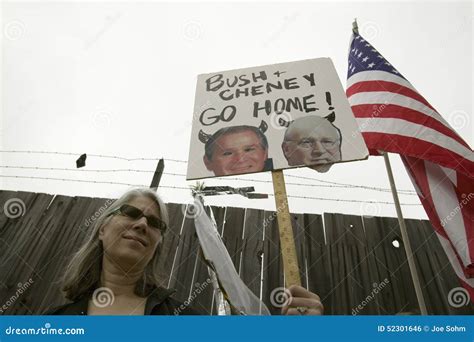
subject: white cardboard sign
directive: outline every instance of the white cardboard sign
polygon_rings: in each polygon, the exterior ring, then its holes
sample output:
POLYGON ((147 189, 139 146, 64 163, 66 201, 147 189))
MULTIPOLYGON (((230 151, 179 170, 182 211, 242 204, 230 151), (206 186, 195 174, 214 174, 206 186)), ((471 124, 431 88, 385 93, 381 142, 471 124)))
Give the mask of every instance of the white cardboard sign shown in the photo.
POLYGON ((368 152, 333 64, 329 58, 314 59, 198 75, 187 175, 187 180, 285 169, 303 166, 310 166, 320 172, 325 172, 335 163, 367 159, 368 152))

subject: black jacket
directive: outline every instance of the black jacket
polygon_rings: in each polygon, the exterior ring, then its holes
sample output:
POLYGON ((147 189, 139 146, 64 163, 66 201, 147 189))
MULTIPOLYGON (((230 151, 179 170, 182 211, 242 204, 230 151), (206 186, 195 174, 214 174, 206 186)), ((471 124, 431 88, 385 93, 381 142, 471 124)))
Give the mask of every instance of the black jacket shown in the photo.
MULTIPOLYGON (((199 315, 204 313, 199 312, 187 305, 171 297, 175 290, 160 288, 156 288, 148 298, 145 307, 145 315, 199 315)), ((85 296, 75 302, 70 303, 53 309, 45 313, 45 315, 87 315, 88 303, 91 296, 85 296)))

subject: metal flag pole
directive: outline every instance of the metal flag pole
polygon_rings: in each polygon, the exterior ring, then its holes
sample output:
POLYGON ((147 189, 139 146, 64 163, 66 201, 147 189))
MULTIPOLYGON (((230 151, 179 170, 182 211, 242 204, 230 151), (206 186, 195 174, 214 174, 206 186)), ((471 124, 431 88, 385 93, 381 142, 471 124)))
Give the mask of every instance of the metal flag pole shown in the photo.
POLYGON ((392 193, 396 209, 398 219, 402 236, 402 239, 405 250, 410 271, 413 281, 417 299, 419 305, 421 315, 427 315, 427 311, 421 287, 416 267, 413 256, 414 256, 411 247, 406 227, 402 213, 391 167, 388 154, 383 151, 383 155, 390 183, 392 193))
MULTIPOLYGON (((412 251, 405 223, 403 217, 399 200, 389 159, 387 152, 383 152, 383 155, 393 197, 396 209, 399 224, 402 236, 402 240, 407 258, 408 263, 413 282, 418 303, 420 310, 421 315, 427 315, 427 311, 416 267, 414 260, 412 251)), ((358 30, 357 19, 354 19, 352 26, 353 32, 357 34, 359 33, 358 30)))

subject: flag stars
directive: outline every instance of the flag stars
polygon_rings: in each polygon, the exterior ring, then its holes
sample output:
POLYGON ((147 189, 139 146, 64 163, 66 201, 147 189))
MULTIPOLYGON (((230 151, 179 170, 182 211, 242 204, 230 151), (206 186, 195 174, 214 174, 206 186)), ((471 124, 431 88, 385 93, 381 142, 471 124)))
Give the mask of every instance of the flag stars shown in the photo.
MULTIPOLYGON (((368 44, 365 44, 365 47, 370 47, 370 44, 366 43, 368 44)), ((374 51, 373 49, 372 51, 374 51)))
POLYGON ((380 55, 378 55, 377 58, 382 59, 384 58, 380 55))
POLYGON ((375 65, 375 63, 370 63, 370 65, 369 63, 367 67, 369 68, 373 68, 375 65))
POLYGON ((365 62, 370 58, 366 56, 366 57, 363 58, 362 61, 365 62))
POLYGON ((400 74, 399 73, 396 69, 392 69, 392 72, 396 74, 400 74))
POLYGON ((357 56, 357 58, 360 58, 363 54, 361 51, 357 56))
POLYGON ((392 65, 388 62, 383 63, 388 66, 390 66, 392 65))

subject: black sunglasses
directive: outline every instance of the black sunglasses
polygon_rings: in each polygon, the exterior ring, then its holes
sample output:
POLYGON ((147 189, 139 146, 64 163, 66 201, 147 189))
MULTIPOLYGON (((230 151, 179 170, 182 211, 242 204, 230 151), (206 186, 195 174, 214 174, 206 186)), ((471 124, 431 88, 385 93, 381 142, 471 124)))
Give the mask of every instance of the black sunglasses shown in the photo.
POLYGON ((143 217, 146 217, 147 221, 150 226, 160 230, 162 234, 166 231, 167 227, 165 223, 161 220, 155 216, 148 216, 144 214, 141 210, 133 206, 124 203, 121 207, 113 211, 111 215, 118 212, 124 216, 128 217, 135 220, 138 220, 143 217))

